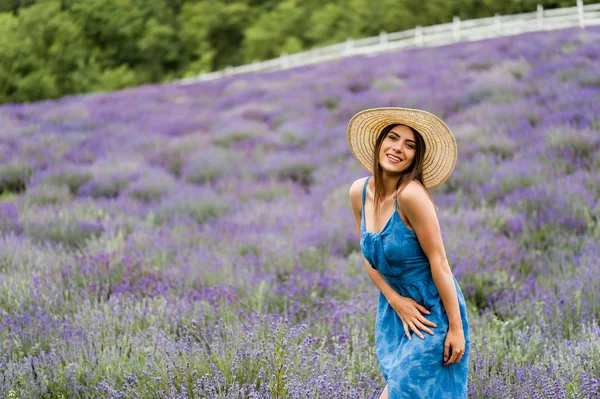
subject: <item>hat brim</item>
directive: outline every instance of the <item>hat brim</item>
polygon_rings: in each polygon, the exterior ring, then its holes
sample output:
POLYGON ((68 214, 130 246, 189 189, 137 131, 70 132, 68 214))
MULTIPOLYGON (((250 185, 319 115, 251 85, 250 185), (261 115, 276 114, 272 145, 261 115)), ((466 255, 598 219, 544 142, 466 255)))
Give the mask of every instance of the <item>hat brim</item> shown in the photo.
POLYGON ((457 147, 455 138, 449 127, 438 117, 426 111, 415 109, 392 107, 383 107, 364 110, 353 116, 348 125, 348 141, 353 154, 360 164, 372 174, 374 152, 376 140, 383 128, 391 124, 403 124, 411 127, 421 134, 425 142, 426 150, 424 155, 423 174, 424 185, 429 189, 435 188, 449 178, 455 167, 457 159, 457 147))

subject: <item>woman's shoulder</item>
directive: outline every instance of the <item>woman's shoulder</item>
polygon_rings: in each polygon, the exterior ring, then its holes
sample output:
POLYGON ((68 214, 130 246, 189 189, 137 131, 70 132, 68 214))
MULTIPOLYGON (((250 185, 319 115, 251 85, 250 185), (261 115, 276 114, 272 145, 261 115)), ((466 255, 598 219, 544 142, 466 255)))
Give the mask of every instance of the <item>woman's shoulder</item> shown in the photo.
POLYGON ((411 218, 412 220, 415 215, 432 210, 435 214, 436 212, 435 206, 429 193, 422 183, 412 179, 398 195, 398 205, 400 209, 407 217, 412 224, 411 218))
POLYGON ((362 177, 358 179, 357 179, 351 184, 350 189, 349 191, 350 195, 358 193, 362 193, 366 179, 370 177, 368 176, 364 177, 362 177))
POLYGON ((419 181, 415 180, 410 180, 402 190, 398 194, 398 198, 405 201, 418 200, 429 197, 426 189, 419 181))
POLYGON ((350 200, 353 206, 360 208, 362 201, 362 193, 367 177, 363 177, 355 180, 351 185, 349 190, 349 194, 350 200))

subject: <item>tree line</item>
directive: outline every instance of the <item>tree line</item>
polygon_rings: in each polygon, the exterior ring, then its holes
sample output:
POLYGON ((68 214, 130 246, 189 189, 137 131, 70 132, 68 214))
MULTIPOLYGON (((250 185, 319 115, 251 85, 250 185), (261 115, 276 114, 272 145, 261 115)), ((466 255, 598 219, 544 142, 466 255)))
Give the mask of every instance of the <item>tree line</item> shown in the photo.
POLYGON ((283 0, 0 0, 0 103, 33 101, 60 97, 67 94, 115 90, 148 83, 166 82, 232 66, 278 57, 282 52, 292 53, 353 38, 377 35, 380 31, 393 32, 451 21, 453 16, 466 19, 534 11, 538 3, 547 8, 575 6, 574 0, 283 0))

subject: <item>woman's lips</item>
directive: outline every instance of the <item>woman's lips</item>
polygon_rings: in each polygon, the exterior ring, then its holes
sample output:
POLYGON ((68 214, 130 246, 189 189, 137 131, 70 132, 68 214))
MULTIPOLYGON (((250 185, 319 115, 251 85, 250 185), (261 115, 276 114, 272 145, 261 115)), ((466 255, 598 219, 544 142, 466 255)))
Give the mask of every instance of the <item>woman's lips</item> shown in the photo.
POLYGON ((388 153, 387 157, 390 162, 396 164, 401 162, 402 161, 398 158, 395 158, 391 156, 388 153))

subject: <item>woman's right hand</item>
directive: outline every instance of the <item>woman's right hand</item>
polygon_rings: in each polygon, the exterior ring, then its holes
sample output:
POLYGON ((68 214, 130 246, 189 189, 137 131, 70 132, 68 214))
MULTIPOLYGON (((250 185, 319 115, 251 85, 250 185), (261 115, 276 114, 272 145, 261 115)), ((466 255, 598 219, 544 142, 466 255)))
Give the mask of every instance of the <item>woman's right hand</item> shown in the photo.
POLYGON ((389 302, 391 306, 396 312, 400 318, 403 324, 404 330, 409 340, 411 340, 411 335, 408 327, 418 336, 422 339, 424 339, 424 337, 419 329, 433 335, 433 332, 425 326, 437 327, 437 325, 431 321, 427 320, 421 313, 430 314, 428 310, 413 299, 399 295, 395 295, 389 302))

